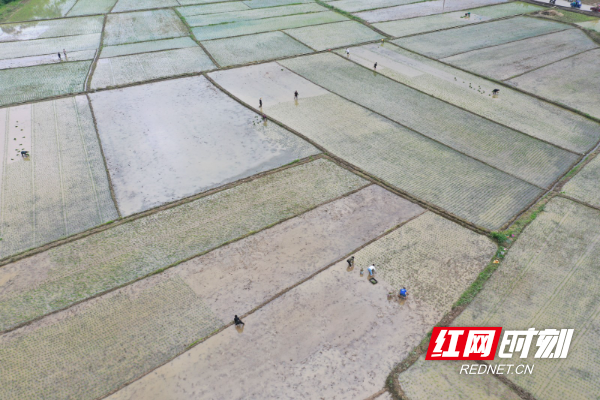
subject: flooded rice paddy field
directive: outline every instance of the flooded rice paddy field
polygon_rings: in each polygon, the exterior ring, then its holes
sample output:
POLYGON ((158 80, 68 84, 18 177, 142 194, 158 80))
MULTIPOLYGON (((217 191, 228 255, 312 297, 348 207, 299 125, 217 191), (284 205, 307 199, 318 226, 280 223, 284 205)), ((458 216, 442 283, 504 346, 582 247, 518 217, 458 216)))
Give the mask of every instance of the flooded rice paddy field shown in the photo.
POLYGON ((421 2, 374 10, 356 13, 354 15, 370 23, 373 23, 411 18, 431 15, 454 11, 462 10, 507 2, 506 0, 457 0, 446 3, 442 0, 433 0, 431 1, 421 2))
POLYGON ((238 4, 246 9, 226 11, 208 12, 207 7, 214 7, 217 5, 206 5, 178 8, 178 10, 185 19, 188 24, 192 27, 230 23, 247 21, 301 14, 327 11, 327 9, 314 3, 284 6, 262 9, 253 9, 240 2, 230 2, 217 4, 222 6, 227 5, 232 6, 238 4))
POLYGON ((321 396, 332 399, 365 398, 378 391, 396 357, 406 355, 435 320, 449 308, 455 297, 488 261, 496 248, 489 240, 427 212, 355 253, 355 267, 351 269, 342 261, 271 302, 245 319, 245 325, 241 334, 232 326, 108 398, 115 399, 147 398, 158 399, 171 395, 181 399, 258 397, 265 398, 317 398, 321 396), (442 301, 416 295, 405 301, 386 300, 387 292, 398 290, 398 282, 388 283, 388 275, 382 272, 377 275, 378 285, 372 285, 365 276, 360 276, 359 269, 379 260, 398 260, 388 267, 387 274, 392 277, 394 269, 416 289, 420 284, 447 294, 442 301), (410 259, 419 252, 426 252, 433 268, 429 273, 419 274, 410 259), (431 229, 446 237, 456 235, 453 239, 439 243, 426 233, 431 229), (416 248, 412 247, 414 237, 424 238, 416 248), (269 376, 268 384, 258 377, 269 376), (225 384, 234 380, 241 385, 225 384), (461 249, 457 253, 455 246, 459 242, 461 249))
POLYGON ((502 44, 571 28, 569 25, 540 19, 535 19, 522 16, 518 16, 513 18, 457 28, 394 40, 400 47, 434 58, 439 59, 474 50, 502 44), (499 36, 498 32, 504 32, 499 36))
MULTIPOLYGON (((511 359, 500 360, 508 364, 535 364, 536 373, 529 375, 505 375, 512 381, 539 399, 558 399, 566 397, 577 399, 592 399, 600 389, 598 382, 600 368, 597 357, 591 357, 598 342, 598 306, 599 302, 597 288, 600 283, 597 274, 597 259, 599 255, 598 239, 600 235, 600 212, 563 198, 555 198, 547 205, 545 210, 525 231, 511 249, 505 261, 487 283, 483 290, 454 322, 453 326, 501 326, 519 330, 534 327, 539 330, 561 326, 575 328, 568 357, 560 360, 533 358, 535 346, 530 350, 528 358, 519 359, 519 352, 511 359)), ((460 362, 455 362, 451 371, 439 363, 433 363, 428 367, 406 372, 406 380, 411 378, 419 380, 419 375, 430 374, 446 376, 453 391, 468 392, 471 381, 461 380, 458 376, 460 362)), ((441 395, 447 390, 441 384, 432 396, 441 395)), ((498 360, 489 362, 495 364, 498 360)))
POLYGON ((472 223, 491 229, 497 229, 541 194, 541 189, 460 153, 332 93, 326 91, 275 63, 271 63, 209 74, 217 83, 246 103, 267 93, 274 93, 268 97, 263 97, 263 112, 304 135, 339 157, 414 196, 444 209, 472 223), (299 101, 294 101, 291 95, 296 88, 302 95, 299 101), (275 97, 284 92, 291 94, 286 98, 275 97))
POLYGON ((597 95, 600 85, 599 81, 600 73, 599 68, 589 68, 590 65, 597 65, 600 61, 600 49, 591 50, 543 67, 507 81, 511 85, 522 90, 567 106, 590 115, 595 118, 600 118, 600 100, 597 95))
POLYGON ((365 26, 355 21, 348 21, 336 23, 305 27, 293 29, 285 30, 285 33, 295 38, 313 49, 320 51, 333 48, 351 45, 383 39, 384 37, 365 26))
POLYGON ((98 119, 98 128, 119 209, 123 215, 129 215, 146 210, 243 178, 272 169, 319 152, 316 148, 284 129, 274 124, 264 124, 259 115, 245 108, 221 92, 203 77, 194 77, 99 93, 91 95, 92 103, 98 119))
POLYGON ((510 129, 453 106, 399 83, 378 75, 344 58, 331 54, 321 54, 313 56, 302 57, 281 61, 280 64, 307 79, 343 97, 380 114, 430 138, 442 143, 471 157, 533 184, 543 187, 548 187, 568 170, 578 160, 579 156, 510 129))
POLYGON ((342 15, 329 11, 304 14, 290 15, 279 17, 266 18, 265 20, 259 19, 244 20, 228 23, 195 27, 192 30, 193 35, 199 40, 206 40, 259 33, 322 24, 349 20, 342 15))
POLYGON ((192 47, 196 47, 197 43, 189 37, 179 37, 181 38, 166 39, 154 41, 137 42, 135 43, 110 46, 104 46, 100 54, 100 58, 107 58, 133 54, 137 54, 149 52, 155 52, 163 50, 167 50, 192 47))
POLYGON ((104 14, 109 12, 116 4, 117 0, 78 0, 77 2, 69 12, 67 16, 89 15, 98 14, 104 14))
POLYGON ((596 207, 600 207, 600 187, 598 184, 600 177, 600 157, 596 157, 583 167, 583 169, 562 188, 563 193, 570 197, 571 197, 596 207))
MULTIPOLYGON (((557 106, 464 71, 386 43, 384 46, 377 44, 366 45, 358 48, 351 48, 349 60, 370 68, 378 61, 378 73, 442 100, 529 135, 574 152, 583 153, 592 149, 600 138, 600 125, 596 122, 557 106), (500 88, 499 97, 494 97, 490 94, 496 88, 500 88)), ((344 50, 339 50, 338 54, 345 54, 344 50)))
POLYGON ((592 49, 598 48, 598 44, 592 40, 579 29, 570 29, 564 31, 531 38, 483 49, 476 50, 445 58, 442 61, 496 80, 505 80, 515 76, 521 75, 538 68, 592 49))
POLYGON ((102 32, 103 21, 103 17, 99 16, 88 17, 65 19, 48 20, 44 21, 24 22, 0 25, 0 42, 9 42, 49 38, 65 36, 82 35, 87 35, 102 32))
POLYGON ((189 32, 176 13, 172 10, 165 10, 141 11, 128 13, 112 14, 108 15, 104 32, 103 45, 106 46, 178 37, 189 35, 189 32))
POLYGON ((344 11, 353 13, 354 12, 390 7, 417 2, 419 0, 334 0, 336 1, 327 0, 328 4, 334 7, 344 11))
POLYGON ((544 8, 527 3, 515 2, 506 3, 454 12, 449 12, 427 16, 404 19, 373 24, 373 26, 391 36, 396 37, 400 37, 461 26, 479 23, 493 19, 506 17, 534 12, 544 8), (470 13, 471 16, 465 17, 466 12, 470 13))
POLYGON ((502 326, 507 329, 577 328, 567 360, 537 360, 534 375, 510 376, 511 383, 541 399, 588 399, 600 391, 596 350, 598 325, 596 261, 600 234, 599 157, 569 173, 600 141, 596 69, 599 48, 593 33, 599 18, 515 1, 493 0, 371 0, 296 0, 30 0, 5 13, 0 9, 0 124, 0 382, 1 399, 96 399, 112 394, 111 399, 284 398, 392 399, 383 388, 393 378, 409 398, 517 399, 512 388, 490 375, 460 379, 456 363, 428 363, 422 357, 401 374, 389 374, 451 310, 455 326, 502 326), (505 260, 466 309, 452 309, 499 248, 484 232, 501 229, 548 192, 553 198, 508 251, 505 260), (377 285, 359 272, 375 263, 377 285), (387 297, 407 286, 408 301, 387 297), (230 325, 235 313, 247 323, 242 329, 230 325), (343 260, 354 255, 354 268, 343 260))
POLYGON ((0 257, 5 257, 93 227, 118 218, 117 213, 111 198, 106 174, 88 102, 84 95, 51 101, 0 109, 0 126, 2 145, 1 161, 2 165, 1 191, 2 195, 0 257), (28 151, 31 155, 28 159, 21 158, 21 151, 28 151))
POLYGON ((376 186, 370 186, 356 193, 319 207, 267 230, 177 266, 165 272, 95 299, 69 310, 46 318, 37 323, 0 337, 5 371, 21 370, 36 375, 35 368, 27 367, 42 352, 46 353, 44 364, 38 366, 48 375, 36 386, 21 386, 20 382, 29 382, 30 377, 2 373, 2 398, 46 397, 59 392, 63 398, 93 399, 105 395, 130 380, 140 376, 183 352, 187 346, 229 323, 232 309, 241 315, 260 305, 274 296, 405 221, 422 213, 421 208, 376 186), (70 349, 72 359, 66 361, 56 349, 70 349), (279 267, 265 278, 264 271, 273 265, 279 267), (243 288, 240 292, 231 291, 236 286, 243 288), (98 346, 104 353, 100 358, 98 346), (54 346, 47 347, 49 339, 54 346), (94 329, 82 329, 85 325, 94 329), (129 339, 136 336, 135 343, 129 339))
POLYGON ((38 65, 19 68, 0 70, 0 81, 2 85, 0 92, 0 106, 37 100, 51 97, 83 92, 85 80, 93 61, 77 61, 43 65, 38 65))
POLYGON ((144 53, 99 59, 91 81, 91 89, 100 89, 169 77, 188 74, 197 74, 203 71, 217 68, 202 48, 196 46, 186 48, 158 51, 150 53, 144 53))
POLYGON ((205 41, 201 43, 221 67, 239 64, 245 64, 259 61, 263 61, 303 54, 311 53, 313 50, 291 37, 282 32, 268 32, 259 34, 205 41))
POLYGON ((0 268, 2 331, 119 286, 138 279, 275 224, 366 186, 368 182, 325 160, 317 160, 312 162, 271 174, 183 205, 165 210, 49 250, 30 258, 0 268), (32 268, 37 272, 31 275, 32 268))

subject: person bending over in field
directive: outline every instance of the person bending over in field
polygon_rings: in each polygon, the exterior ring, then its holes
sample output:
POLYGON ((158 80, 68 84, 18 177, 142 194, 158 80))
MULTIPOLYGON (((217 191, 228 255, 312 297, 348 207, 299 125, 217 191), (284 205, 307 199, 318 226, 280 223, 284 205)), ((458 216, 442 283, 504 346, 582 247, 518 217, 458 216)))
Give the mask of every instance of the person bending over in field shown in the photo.
POLYGON ((24 158, 29 157, 29 155, 28 151, 21 151, 21 156, 24 158))
POLYGON ((245 324, 236 314, 234 317, 234 322, 236 327, 243 325, 245 326, 245 324))
POLYGON ((399 297, 402 299, 406 299, 407 297, 407 293, 408 295, 406 288, 404 287, 400 290, 399 295, 399 297))
POLYGON ((347 260, 348 266, 349 268, 354 266, 354 256, 352 256, 348 259, 347 260))

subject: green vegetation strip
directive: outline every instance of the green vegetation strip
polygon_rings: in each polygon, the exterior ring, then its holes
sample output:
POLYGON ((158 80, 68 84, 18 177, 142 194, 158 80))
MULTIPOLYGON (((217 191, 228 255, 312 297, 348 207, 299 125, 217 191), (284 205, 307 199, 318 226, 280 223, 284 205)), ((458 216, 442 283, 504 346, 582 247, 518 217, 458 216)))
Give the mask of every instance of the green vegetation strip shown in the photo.
POLYGON ((244 236, 304 212, 365 185, 366 181, 328 161, 321 159, 259 178, 224 191, 113 228, 4 267, 0 268, 0 281, 8 280, 11 284, 0 296, 0 330, 5 330, 159 271, 244 236), (32 276, 28 266, 35 264, 38 273, 32 276))

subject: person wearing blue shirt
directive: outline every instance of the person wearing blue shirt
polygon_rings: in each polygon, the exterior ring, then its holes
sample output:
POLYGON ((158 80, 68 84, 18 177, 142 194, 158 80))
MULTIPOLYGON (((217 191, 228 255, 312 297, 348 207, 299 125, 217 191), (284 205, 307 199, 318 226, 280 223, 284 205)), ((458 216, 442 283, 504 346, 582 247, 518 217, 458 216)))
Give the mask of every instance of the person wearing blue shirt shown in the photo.
POLYGON ((406 288, 404 287, 400 290, 399 294, 400 298, 405 299, 407 298, 407 293, 408 295, 406 288))

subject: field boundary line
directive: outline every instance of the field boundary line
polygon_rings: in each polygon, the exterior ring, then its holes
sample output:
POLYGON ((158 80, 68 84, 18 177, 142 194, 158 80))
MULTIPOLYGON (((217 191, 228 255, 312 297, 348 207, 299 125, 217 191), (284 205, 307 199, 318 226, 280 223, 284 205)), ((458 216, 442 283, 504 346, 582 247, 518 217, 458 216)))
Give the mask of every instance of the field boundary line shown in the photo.
POLYGON ((479 162, 493 169, 510 176, 520 181, 524 182, 541 190, 545 191, 549 189, 527 181, 514 175, 511 173, 504 171, 485 162, 473 156, 471 156, 444 143, 436 139, 434 139, 420 132, 413 128, 411 128, 384 115, 379 112, 345 97, 340 94, 330 90, 323 86, 318 84, 294 71, 277 62, 281 66, 299 77, 319 87, 328 92, 371 112, 387 120, 421 136, 455 152, 460 154, 465 157, 479 162))
MULTIPOLYGON (((562 32, 573 29, 575 29, 571 27, 565 29, 547 32, 532 36, 514 40, 508 42, 492 45, 470 50, 465 51, 445 56, 438 59, 438 61, 442 60, 459 55, 463 55, 472 52, 480 50, 488 49, 518 42, 536 38, 562 32)), ((452 28, 450 29, 459 29, 464 27, 468 27, 470 25, 465 25, 467 26, 463 26, 452 28)), ((514 17, 526 17, 526 15, 518 15, 514 17)))
MULTIPOLYGON (((405 83, 398 81, 391 77, 375 71, 379 75, 392 81, 414 90, 430 97, 474 115, 481 117, 483 119, 503 127, 514 131, 538 141, 542 142, 575 155, 581 156, 582 154, 550 142, 544 139, 539 138, 511 127, 474 111, 465 108, 459 105, 453 104, 446 100, 437 97, 420 89, 411 86, 405 83)), ((337 53, 333 52, 336 55, 368 70, 373 71, 350 58, 345 58, 337 53)), ((454 68, 454 66, 443 63, 443 64, 454 68)), ((391 44, 398 47, 395 43, 389 42, 391 44)), ((432 61, 440 61, 432 59, 432 61)), ((492 81, 486 78, 486 80, 492 81)))
MULTIPOLYGON (((32 39, 8 40, 0 42, 0 44, 13 43, 24 43, 41 40, 48 40, 64 38, 71 37, 84 36, 98 34, 102 32, 100 31, 98 32, 87 33, 79 34, 68 34, 49 37, 40 37, 32 39)), ((57 54, 54 52, 50 52, 50 53, 30 55, 31 56, 23 56, 8 58, 2 60, 10 60, 31 57, 46 55, 57 54)), ((76 50, 76 52, 84 51, 89 49, 84 49, 82 50, 76 50)), ((82 18, 86 18, 88 16, 82 16, 82 18)), ((20 24, 19 22, 15 24, 20 24)), ((2 26, 0 23, 0 27, 2 26)))
POLYGON ((600 118, 597 118, 571 107, 555 101, 542 97, 538 95, 508 84, 503 81, 500 81, 493 78, 487 77, 475 72, 467 70, 457 66, 450 64, 439 59, 436 59, 401 46, 390 41, 390 43, 406 51, 431 60, 439 62, 449 67, 451 67, 466 73, 470 74, 497 84, 506 88, 511 89, 544 102, 577 114, 581 116, 597 123, 600 123, 600 118))
MULTIPOLYGON (((285 294, 298 287, 339 263, 366 247, 396 231, 429 211, 425 208, 421 212, 387 230, 374 238, 366 241, 361 245, 355 248, 341 257, 312 273, 293 284, 275 294, 247 312, 240 316, 240 318, 245 318, 261 309, 285 294)), ((235 324, 231 321, 206 336, 197 340, 189 345, 182 351, 168 360, 164 362, 143 374, 133 379, 107 394, 101 397, 96 398, 96 400, 104 399, 146 376, 189 351, 198 345, 202 343, 235 324)))
POLYGON ((69 13, 75 6, 79 1, 80 0, 76 0, 66 13, 64 14, 65 16, 69 14, 69 13))
POLYGON ((198 40, 197 39, 193 33, 191 26, 189 25, 187 21, 181 13, 175 8, 173 8, 173 10, 187 29, 188 31, 189 36, 205 53, 210 59, 215 66, 219 69, 221 68, 220 64, 214 58, 211 53, 209 53, 202 43, 198 40))
MULTIPOLYGON (((319 52, 316 49, 303 42, 286 32, 282 28, 282 30, 276 32, 280 32, 286 36, 299 43, 303 45, 308 48, 314 52, 319 52)), ((278 58, 273 60, 276 61, 280 59, 278 58)), ((295 29, 297 28, 292 28, 295 29)), ((285 29, 288 30, 290 29, 285 29)), ((307 53, 310 54, 312 53, 307 53)))
MULTIPOLYGON (((154 208, 124 217, 120 217, 116 220, 107 222, 82 232, 78 233, 47 243, 43 245, 10 255, 0 259, 0 268, 8 264, 24 259, 51 249, 86 237, 103 231, 118 225, 134 221, 140 218, 152 215, 158 212, 179 206, 216 193, 223 191, 268 175, 276 173, 292 167, 316 160, 324 157, 323 153, 319 153, 279 167, 250 176, 204 192, 195 194, 154 208)), ((358 175, 365 179, 370 180, 364 176, 358 175)))
POLYGON ((537 67, 525 72, 510 77, 502 80, 505 81, 510 80, 527 74, 533 72, 537 70, 551 65, 568 59, 574 57, 578 56, 584 53, 595 50, 598 50, 600 47, 597 43, 594 42, 596 46, 596 47, 582 51, 560 59, 541 66, 537 67))
POLYGON ((86 95, 87 102, 91 112, 93 124, 95 131, 97 140, 99 145, 100 151, 104 166, 104 168, 107 178, 109 188, 111 195, 112 200, 118 215, 118 220, 123 218, 118 205, 112 180, 109 169, 107 164, 107 160, 105 156, 101 138, 100 135, 95 114, 91 100, 88 94, 86 95))
POLYGON ((91 81, 97 65, 102 50, 104 46, 103 44, 105 33, 105 29, 107 21, 108 16, 104 15, 103 23, 101 33, 100 41, 97 49, 91 64, 88 72, 88 76, 84 84, 84 92, 88 92, 90 89, 91 81))
POLYGON ((97 187, 94 178, 91 165, 89 160, 89 156, 88 151, 83 134, 81 124, 81 120, 77 102, 75 97, 73 97, 73 103, 76 113, 77 119, 78 131, 81 142, 84 152, 86 163, 88 167, 88 171, 91 184, 94 192, 94 196, 97 208, 98 220, 101 224, 103 218, 101 210, 97 187))
MULTIPOLYGON (((354 190, 344 193, 344 194, 312 207, 296 215, 285 218, 263 227, 255 231, 251 231, 235 238, 219 244, 216 246, 172 263, 168 265, 155 270, 135 279, 110 288, 83 299, 79 300, 59 309, 57 309, 6 329, 0 332, 0 336, 30 325, 45 318, 72 308, 78 305, 105 295, 143 280, 166 271, 194 259, 205 255, 226 246, 247 238, 261 232, 272 228, 294 218, 299 217, 318 208, 352 195, 374 184, 370 182, 354 190)), ((425 209, 420 215, 426 211, 425 209)))
POLYGON ((56 110, 56 100, 52 101, 54 119, 55 135, 57 144, 58 154, 57 153, 58 161, 60 183, 60 187, 62 203, 62 209, 64 228, 64 234, 65 236, 69 234, 67 226, 66 205, 64 195, 65 197, 65 193, 63 179, 62 162, 61 151, 61 146, 58 125, 58 116, 56 110))
MULTIPOLYGON (((269 116, 269 120, 283 128, 293 133, 302 139, 308 142, 321 151, 328 157, 339 165, 353 173, 363 177, 391 192, 446 218, 462 226, 479 234, 487 235, 491 230, 479 226, 461 218, 437 206, 422 199, 416 197, 405 191, 398 188, 382 179, 378 178, 337 156, 331 153, 322 146, 296 130, 269 116)), ((239 103, 256 113, 262 114, 259 110, 238 98, 226 90, 209 76, 205 72, 204 75, 207 79, 220 90, 239 103)), ((537 198, 532 201, 534 203, 539 199, 537 198)), ((529 208, 530 204, 524 208, 529 208)))
MULTIPOLYGON (((586 166, 595 158, 600 154, 600 141, 593 149, 583 156, 580 162, 578 163, 569 171, 552 187, 552 191, 562 194, 561 189, 572 179, 586 166)), ((595 207, 590 205, 593 209, 595 207)))
POLYGON ((595 206, 580 200, 567 195, 562 193, 558 193, 557 196, 561 197, 579 204, 586 207, 593 209, 597 211, 600 211, 600 207, 599 206, 595 206))

